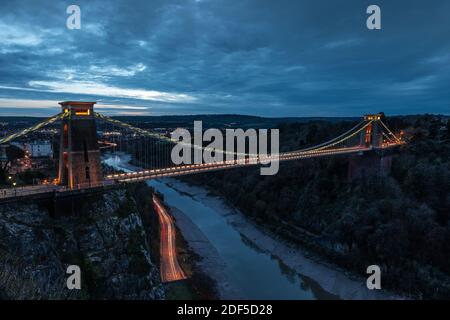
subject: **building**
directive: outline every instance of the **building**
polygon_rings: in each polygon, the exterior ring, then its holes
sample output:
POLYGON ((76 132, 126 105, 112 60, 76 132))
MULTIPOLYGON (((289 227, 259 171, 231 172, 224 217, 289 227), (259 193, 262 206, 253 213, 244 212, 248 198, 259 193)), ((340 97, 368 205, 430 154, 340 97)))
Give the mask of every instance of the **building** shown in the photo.
POLYGON ((52 143, 49 141, 33 141, 35 142, 26 143, 24 144, 24 148, 27 153, 33 158, 52 158, 53 156, 53 150, 52 143))

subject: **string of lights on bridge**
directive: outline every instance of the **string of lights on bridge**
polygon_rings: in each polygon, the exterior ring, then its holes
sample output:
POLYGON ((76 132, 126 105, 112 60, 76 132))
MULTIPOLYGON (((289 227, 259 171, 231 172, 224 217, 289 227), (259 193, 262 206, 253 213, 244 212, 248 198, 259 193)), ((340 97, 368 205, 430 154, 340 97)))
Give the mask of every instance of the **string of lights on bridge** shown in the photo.
MULTIPOLYGON (((347 131, 332 139, 317 145, 302 149, 261 156, 257 154, 232 152, 189 143, 176 140, 165 134, 137 127, 130 124, 92 111, 92 108, 75 115, 94 117, 101 122, 98 124, 108 129, 101 142, 101 148, 113 155, 118 152, 129 153, 136 157, 136 161, 142 169, 132 172, 121 172, 106 166, 106 175, 102 181, 66 185, 61 185, 60 179, 56 179, 54 184, 46 187, 54 192, 85 188, 100 187, 116 184, 141 181, 156 178, 182 175, 254 165, 265 164, 269 161, 286 161, 328 156, 363 153, 375 149, 388 149, 404 143, 404 141, 393 133, 382 120, 380 115, 366 115, 363 120, 347 131), (233 158, 218 162, 175 165, 170 161, 170 153, 175 143, 181 143, 193 149, 218 153, 231 154, 233 158), (375 129, 382 139, 378 145, 374 145, 372 138, 375 129)), ((30 127, 0 139, 0 145, 5 144, 42 129, 59 121, 68 121, 72 114, 67 108, 63 112, 30 127)), ((38 193, 50 191, 44 186, 36 186, 26 191, 38 193)))

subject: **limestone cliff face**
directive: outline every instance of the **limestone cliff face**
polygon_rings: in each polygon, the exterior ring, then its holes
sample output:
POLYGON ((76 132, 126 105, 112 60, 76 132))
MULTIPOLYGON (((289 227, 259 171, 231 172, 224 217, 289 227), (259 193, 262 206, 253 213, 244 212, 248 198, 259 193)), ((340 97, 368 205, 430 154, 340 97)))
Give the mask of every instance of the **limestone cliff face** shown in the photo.
POLYGON ((126 189, 109 192, 99 197, 85 201, 77 215, 55 219, 50 218, 47 208, 33 204, 24 204, 0 208, 0 298, 23 299, 164 299, 164 292, 159 279, 159 270, 152 261, 147 240, 150 234, 145 229, 135 200, 126 189), (82 290, 70 290, 66 289, 67 265, 79 265, 82 275, 82 290))

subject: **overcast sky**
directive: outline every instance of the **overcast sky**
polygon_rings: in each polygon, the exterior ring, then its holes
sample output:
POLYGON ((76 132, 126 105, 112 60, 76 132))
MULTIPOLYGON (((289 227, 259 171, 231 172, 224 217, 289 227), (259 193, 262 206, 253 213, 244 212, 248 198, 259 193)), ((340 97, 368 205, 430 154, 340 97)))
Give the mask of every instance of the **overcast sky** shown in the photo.
POLYGON ((307 0, 211 0, 37 1, 0 0, 0 115, 51 115, 60 111, 56 102, 66 100, 97 100, 99 111, 117 115, 144 115, 219 113, 235 113, 268 116, 358 116, 365 113, 383 111, 388 114, 450 113, 450 0, 421 1, 307 0), (382 14, 382 30, 368 30, 366 26, 366 8, 371 4, 380 5, 382 14), (66 7, 75 3, 81 7, 81 30, 67 30, 66 7))

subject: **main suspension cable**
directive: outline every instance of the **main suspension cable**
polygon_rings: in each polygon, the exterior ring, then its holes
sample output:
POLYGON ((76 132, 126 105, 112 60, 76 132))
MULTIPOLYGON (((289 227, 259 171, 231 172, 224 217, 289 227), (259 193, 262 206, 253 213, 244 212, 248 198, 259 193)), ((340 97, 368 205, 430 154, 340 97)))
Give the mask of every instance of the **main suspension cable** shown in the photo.
POLYGON ((60 113, 48 119, 31 127, 22 130, 18 132, 0 139, 0 144, 4 144, 23 136, 33 132, 39 130, 45 126, 53 123, 65 117, 67 115, 63 113, 60 113))

